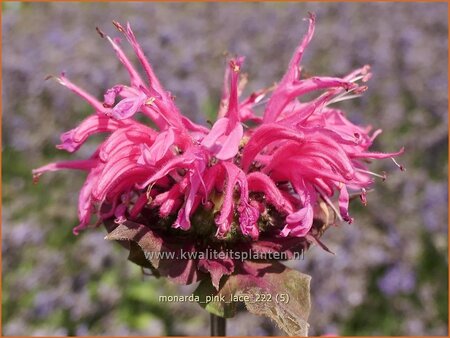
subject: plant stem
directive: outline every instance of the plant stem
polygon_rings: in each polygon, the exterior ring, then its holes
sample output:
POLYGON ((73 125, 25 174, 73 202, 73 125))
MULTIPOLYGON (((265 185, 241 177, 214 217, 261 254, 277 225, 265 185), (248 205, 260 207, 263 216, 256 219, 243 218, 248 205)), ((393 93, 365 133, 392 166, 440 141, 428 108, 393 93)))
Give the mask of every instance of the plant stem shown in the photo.
POLYGON ((211 335, 212 336, 225 336, 226 334, 226 319, 222 317, 217 316, 213 314, 210 314, 211 335))

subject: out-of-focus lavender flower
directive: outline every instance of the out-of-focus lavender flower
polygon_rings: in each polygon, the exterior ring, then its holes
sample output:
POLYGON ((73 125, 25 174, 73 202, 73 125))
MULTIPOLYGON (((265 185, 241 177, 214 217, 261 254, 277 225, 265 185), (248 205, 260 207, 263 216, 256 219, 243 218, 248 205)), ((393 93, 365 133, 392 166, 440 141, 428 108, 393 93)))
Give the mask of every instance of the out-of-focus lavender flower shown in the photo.
POLYGON ((387 296, 393 296, 400 293, 411 293, 414 289, 416 285, 416 277, 414 271, 403 265, 394 265, 388 269, 386 273, 378 280, 378 286, 383 293, 387 296))
POLYGON ((448 219, 448 208, 447 210, 448 194, 447 187, 440 184, 435 183, 431 183, 426 186, 424 193, 424 202, 423 206, 422 211, 423 222, 426 228, 431 232, 438 232, 447 233, 448 229, 447 226, 447 222, 443 222, 444 219, 448 219))

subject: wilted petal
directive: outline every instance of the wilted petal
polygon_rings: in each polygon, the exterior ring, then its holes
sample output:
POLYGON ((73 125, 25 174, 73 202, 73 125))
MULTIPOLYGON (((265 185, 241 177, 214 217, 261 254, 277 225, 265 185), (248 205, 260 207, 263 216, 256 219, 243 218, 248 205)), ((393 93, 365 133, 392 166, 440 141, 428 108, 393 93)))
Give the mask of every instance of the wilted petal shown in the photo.
POLYGON ((105 94, 104 95, 104 99, 103 106, 108 107, 113 107, 115 102, 116 98, 123 89, 123 86, 121 85, 117 85, 107 90, 105 94))
MULTIPOLYGON (((244 236, 249 236, 253 240, 257 240, 259 235, 259 231, 257 222, 259 217, 259 213, 258 209, 247 203, 241 201, 240 205, 238 206, 237 210, 239 214, 239 225, 242 232, 244 236)), ((242 193, 241 198, 242 200, 242 193)))
POLYGON ((230 275, 234 270, 234 261, 230 258, 223 259, 200 259, 198 263, 199 269, 210 274, 211 276, 211 281, 214 287, 219 291, 219 286, 221 278, 225 275, 230 275))

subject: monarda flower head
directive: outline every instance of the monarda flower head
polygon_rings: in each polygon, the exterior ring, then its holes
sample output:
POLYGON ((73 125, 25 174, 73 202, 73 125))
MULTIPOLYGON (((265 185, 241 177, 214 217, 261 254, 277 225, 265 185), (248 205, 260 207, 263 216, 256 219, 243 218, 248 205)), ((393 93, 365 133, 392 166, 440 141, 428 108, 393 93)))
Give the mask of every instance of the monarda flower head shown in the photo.
POLYGON ((168 277, 184 285, 200 280, 210 280, 217 293, 233 275, 247 276, 239 285, 263 285, 256 280, 263 270, 268 274, 282 273, 286 268, 272 265, 270 269, 262 261, 235 259, 229 256, 209 257, 191 255, 189 259, 164 260, 150 253, 166 251, 174 253, 237 250, 259 252, 284 252, 290 257, 315 242, 324 247, 319 238, 324 229, 338 219, 352 223, 348 208, 350 195, 359 195, 366 204, 366 192, 378 175, 370 172, 366 166, 374 159, 393 158, 404 151, 385 154, 368 150, 381 131, 355 125, 346 118, 343 111, 331 106, 335 103, 361 95, 367 88, 365 84, 371 75, 369 66, 364 66, 343 77, 302 77, 300 63, 304 52, 314 34, 315 16, 310 14, 308 31, 295 51, 285 74, 276 86, 252 93, 248 98, 240 98, 244 82, 241 73, 244 57, 229 59, 217 121, 209 128, 196 124, 180 113, 171 94, 160 83, 129 25, 114 24, 130 43, 147 77, 142 78, 121 48, 119 39, 114 39, 97 30, 110 44, 129 75, 129 83, 115 85, 106 90, 102 101, 92 96, 71 82, 62 74, 57 80, 90 104, 94 111, 77 127, 62 134, 58 148, 70 152, 76 152, 90 136, 97 133, 108 133, 106 138, 88 159, 53 163, 34 170, 33 174, 36 179, 44 172, 62 169, 78 169, 87 172, 87 177, 79 195, 78 213, 80 222, 74 229, 74 234, 93 225, 105 224, 110 233, 106 238, 117 240, 131 250, 129 259, 152 270, 155 275, 168 277), (145 125, 135 118, 140 113, 151 119, 156 128, 145 125), (304 100, 303 95, 317 93, 314 99, 304 100), (255 112, 255 106, 264 107, 262 116, 255 112))

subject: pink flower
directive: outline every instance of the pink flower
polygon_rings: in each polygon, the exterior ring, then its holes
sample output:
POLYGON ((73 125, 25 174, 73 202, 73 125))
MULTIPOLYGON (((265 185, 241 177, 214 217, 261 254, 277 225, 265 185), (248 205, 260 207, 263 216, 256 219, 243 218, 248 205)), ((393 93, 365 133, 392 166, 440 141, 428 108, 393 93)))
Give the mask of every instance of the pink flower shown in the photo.
MULTIPOLYGON (((380 129, 371 133, 371 127, 358 126, 347 120, 344 113, 330 105, 361 95, 366 89, 365 83, 370 77, 370 69, 367 65, 343 77, 301 77, 300 61, 314 33, 315 17, 310 15, 308 32, 295 51, 286 73, 278 84, 272 88, 257 91, 245 99, 239 100, 247 78, 239 80, 244 57, 231 59, 225 74, 225 83, 217 120, 210 129, 196 124, 181 115, 170 94, 161 85, 128 24, 126 28, 118 23, 114 23, 131 45, 146 76, 144 81, 121 48, 119 39, 113 39, 99 31, 102 37, 106 37, 130 77, 129 84, 116 84, 105 91, 102 103, 61 75, 58 81, 92 105, 93 113, 76 128, 62 134, 61 143, 57 148, 71 152, 77 151, 90 136, 99 133, 110 133, 88 160, 48 164, 32 172, 36 178, 46 171, 64 169, 79 169, 87 172, 87 179, 79 194, 79 225, 74 229, 75 233, 91 225, 91 216, 97 216, 94 226, 115 218, 118 223, 149 231, 157 243, 171 243, 171 236, 190 239, 189 250, 199 250, 211 245, 223 248, 229 243, 266 249, 272 246, 283 251, 299 248, 299 244, 318 240, 312 227, 320 218, 319 206, 326 205, 340 219, 350 223, 349 206, 350 193, 360 194, 362 202, 366 203, 366 190, 378 175, 367 170, 367 163, 372 159, 392 158, 404 152, 378 153, 369 150, 380 129), (155 130, 134 119, 136 114, 143 114, 155 122, 155 130), (253 109, 265 96, 269 97, 262 116, 258 116, 253 109), (319 91, 320 95, 309 101, 297 98, 319 91), (243 123, 250 120, 257 125, 249 129, 243 123)), ((197 278, 205 272, 210 273, 217 288, 222 275, 233 273, 236 263, 227 259, 220 261, 201 261, 182 267, 183 275, 189 275, 186 269, 193 269, 197 278)), ((173 276, 171 267, 167 267, 167 276, 173 276)))

